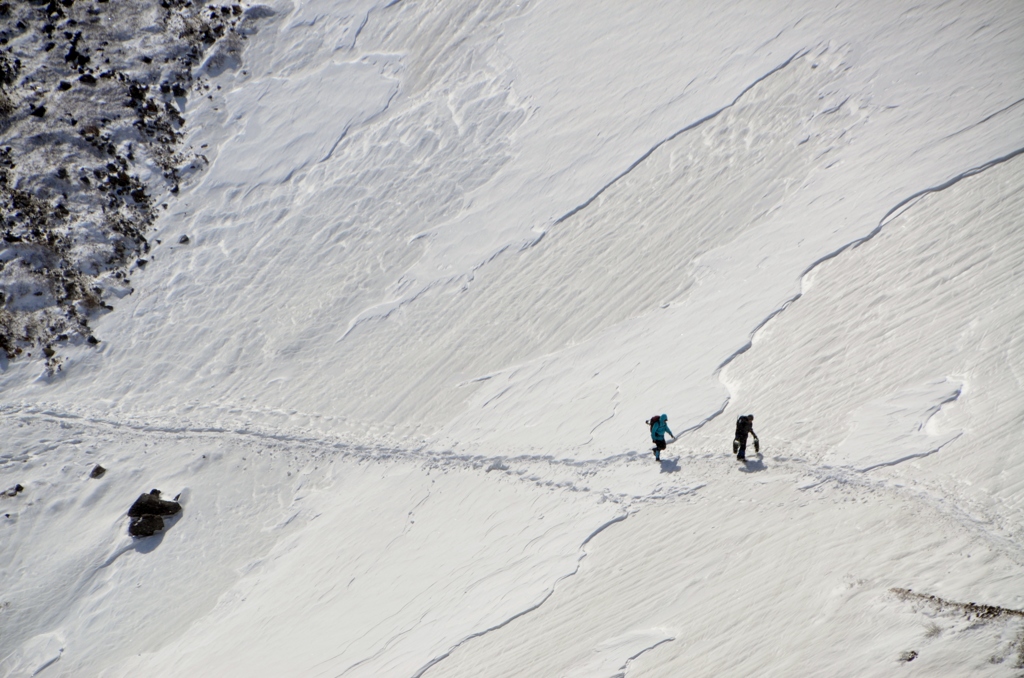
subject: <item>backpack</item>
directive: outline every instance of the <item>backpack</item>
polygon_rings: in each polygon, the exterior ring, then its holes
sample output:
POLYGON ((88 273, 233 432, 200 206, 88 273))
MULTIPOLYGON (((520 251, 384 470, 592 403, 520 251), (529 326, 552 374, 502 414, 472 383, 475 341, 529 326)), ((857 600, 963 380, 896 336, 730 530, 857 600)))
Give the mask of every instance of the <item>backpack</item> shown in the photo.
POLYGON ((661 415, 655 415, 645 422, 648 425, 652 432, 654 427, 660 420, 661 415))

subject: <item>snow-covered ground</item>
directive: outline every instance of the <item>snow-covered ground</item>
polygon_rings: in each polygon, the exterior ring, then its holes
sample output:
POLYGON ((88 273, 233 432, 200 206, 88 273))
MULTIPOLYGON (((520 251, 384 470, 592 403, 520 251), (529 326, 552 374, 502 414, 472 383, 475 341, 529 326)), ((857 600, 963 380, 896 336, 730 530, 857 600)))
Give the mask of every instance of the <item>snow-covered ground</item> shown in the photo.
POLYGON ((101 343, 69 346, 59 373, 22 356, 1 372, 0 489, 24 487, 0 498, 0 676, 754 676, 1021 675, 1024 659, 1024 464, 1015 446, 1024 413, 1024 25, 1018 2, 843 3, 515 2, 279 1, 246 9, 256 24, 243 47, 214 52, 196 73, 213 85, 207 97, 187 100, 187 147, 202 150, 209 169, 186 177, 153 228, 149 265, 130 272, 135 291, 90 326, 101 343), (185 507, 162 534, 134 541, 126 532, 128 506, 153 487, 185 507), (731 457, 732 425, 753 411, 764 455, 741 467, 731 457), (678 438, 656 463, 649 453, 645 418, 665 411, 678 438))

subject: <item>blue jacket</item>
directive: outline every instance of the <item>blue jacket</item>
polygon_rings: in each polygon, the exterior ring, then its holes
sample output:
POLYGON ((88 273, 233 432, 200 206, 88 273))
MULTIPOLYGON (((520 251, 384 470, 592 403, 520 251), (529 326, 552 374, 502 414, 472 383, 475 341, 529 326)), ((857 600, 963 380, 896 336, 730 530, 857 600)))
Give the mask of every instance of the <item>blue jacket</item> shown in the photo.
POLYGON ((651 427, 651 436, 653 441, 664 440, 666 432, 674 438, 676 438, 667 425, 667 414, 662 414, 658 421, 651 427))

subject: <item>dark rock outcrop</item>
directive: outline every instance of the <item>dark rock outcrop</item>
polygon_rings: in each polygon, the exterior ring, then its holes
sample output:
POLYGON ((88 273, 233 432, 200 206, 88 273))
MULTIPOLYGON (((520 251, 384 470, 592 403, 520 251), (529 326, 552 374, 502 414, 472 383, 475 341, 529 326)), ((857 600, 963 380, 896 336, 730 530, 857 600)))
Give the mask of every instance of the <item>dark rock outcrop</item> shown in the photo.
POLYGON ((101 477, 105 474, 106 470, 105 468, 98 464, 94 466, 94 467, 90 473, 90 477, 96 479, 101 477))
POLYGON ((24 487, 20 484, 16 484, 16 485, 1 493, 4 496, 11 497, 15 496, 24 490, 24 487))
POLYGON ((128 516, 133 517, 140 517, 146 515, 151 515, 168 516, 173 515, 181 511, 181 506, 177 502, 160 499, 160 494, 159 490, 154 490, 149 493, 141 494, 128 511, 128 516))
POLYGON ((151 536, 164 529, 164 522, 162 517, 155 515, 145 515, 131 519, 129 527, 129 534, 133 537, 139 538, 151 536))
POLYGON ((129 534, 135 537, 148 537, 164 529, 164 522, 162 516, 170 516, 178 513, 183 509, 178 502, 160 499, 160 490, 154 489, 149 493, 141 494, 128 511, 128 516, 132 518, 129 527, 129 534))
POLYGON ((133 5, 102 0, 0 0, 0 249, 6 250, 0 269, 0 352, 8 361, 44 357, 48 378, 63 368, 62 350, 90 341, 92 324, 122 298, 131 264, 142 257, 153 262, 147 234, 159 217, 157 197, 178 192, 183 173, 190 176, 209 163, 189 146, 185 117, 186 99, 201 97, 219 107, 220 87, 208 81, 225 67, 239 68, 245 39, 256 32, 255 20, 274 14, 268 7, 255 14, 241 5, 210 6, 190 0, 169 0, 133 5), (230 54, 234 60, 226 66, 222 54, 230 54))

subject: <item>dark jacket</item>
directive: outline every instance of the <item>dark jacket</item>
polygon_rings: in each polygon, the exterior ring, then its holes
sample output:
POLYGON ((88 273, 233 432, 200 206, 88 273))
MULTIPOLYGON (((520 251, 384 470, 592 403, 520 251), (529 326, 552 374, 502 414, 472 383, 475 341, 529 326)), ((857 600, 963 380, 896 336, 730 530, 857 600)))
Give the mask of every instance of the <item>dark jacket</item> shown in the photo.
POLYGON ((757 436, 752 427, 752 419, 747 415, 743 415, 737 418, 735 438, 736 440, 745 441, 749 432, 753 436, 756 441, 757 436))

